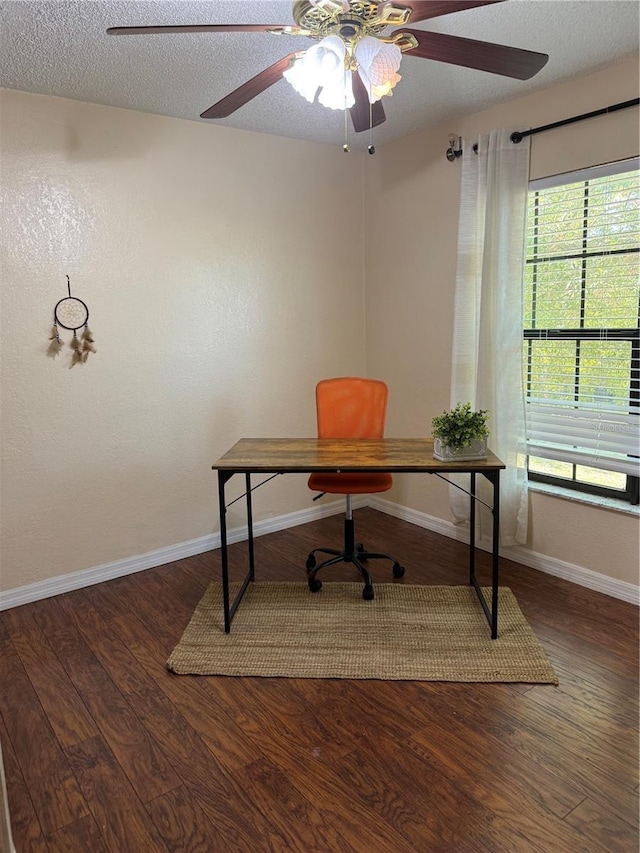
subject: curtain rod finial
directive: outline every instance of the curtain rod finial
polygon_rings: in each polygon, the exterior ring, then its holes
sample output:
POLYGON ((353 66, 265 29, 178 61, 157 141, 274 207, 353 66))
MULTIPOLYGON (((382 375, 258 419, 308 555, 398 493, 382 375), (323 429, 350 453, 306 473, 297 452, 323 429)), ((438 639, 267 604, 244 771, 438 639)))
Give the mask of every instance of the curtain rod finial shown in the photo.
POLYGON ((454 134, 449 134, 449 147, 446 151, 446 157, 449 162, 453 162, 456 159, 462 156, 462 146, 461 137, 457 136, 454 134))

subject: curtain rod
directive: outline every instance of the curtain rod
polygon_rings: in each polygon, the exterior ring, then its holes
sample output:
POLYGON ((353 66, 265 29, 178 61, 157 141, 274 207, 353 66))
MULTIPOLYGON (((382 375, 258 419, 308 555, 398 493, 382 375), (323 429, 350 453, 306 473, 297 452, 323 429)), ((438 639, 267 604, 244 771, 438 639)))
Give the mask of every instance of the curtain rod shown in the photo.
MULTIPOLYGON (((640 97, 626 101, 615 104, 587 113, 575 116, 552 123, 523 131, 514 131, 510 137, 511 141, 516 144, 522 141, 524 137, 581 121, 594 117, 619 111, 631 107, 640 105, 640 97)), ((463 154, 460 137, 456 138, 450 137, 450 145, 446 152, 446 158, 452 162, 463 154), (457 141, 459 147, 455 147, 457 141)), ((473 149, 474 153, 477 153, 477 144, 474 144, 473 149)))
POLYGON ((516 131, 511 134, 510 138, 513 143, 520 143, 524 137, 594 117, 619 111, 640 104, 640 98, 629 100, 587 113, 572 117, 556 122, 521 132, 516 131))

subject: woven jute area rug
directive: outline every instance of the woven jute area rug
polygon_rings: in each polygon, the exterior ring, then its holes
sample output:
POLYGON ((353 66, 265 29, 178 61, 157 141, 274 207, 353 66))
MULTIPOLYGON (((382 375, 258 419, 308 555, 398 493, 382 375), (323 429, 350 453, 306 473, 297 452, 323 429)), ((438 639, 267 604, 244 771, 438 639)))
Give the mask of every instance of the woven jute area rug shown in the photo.
POLYGON ((212 582, 197 607, 181 639, 167 662, 168 669, 178 674, 479 682, 559 683, 542 648, 525 619, 510 588, 499 588, 499 638, 491 641, 489 627, 474 590, 467 586, 431 586, 376 583, 374 601, 363 601, 361 583, 325 583, 319 593, 311 593, 306 583, 273 583, 251 582, 232 622, 230 634, 223 633, 222 586, 212 582))

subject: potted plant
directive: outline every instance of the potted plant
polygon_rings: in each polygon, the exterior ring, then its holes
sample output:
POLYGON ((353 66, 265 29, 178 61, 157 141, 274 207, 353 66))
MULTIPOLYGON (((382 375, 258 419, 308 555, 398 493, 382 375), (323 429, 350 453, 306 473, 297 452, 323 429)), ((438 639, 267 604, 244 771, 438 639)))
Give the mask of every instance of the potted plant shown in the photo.
POLYGON ((452 410, 446 411, 432 419, 432 433, 434 440, 434 458, 444 461, 479 459, 485 458, 487 454, 487 437, 489 432, 487 424, 488 410, 480 410, 472 411, 470 402, 457 404, 452 410))

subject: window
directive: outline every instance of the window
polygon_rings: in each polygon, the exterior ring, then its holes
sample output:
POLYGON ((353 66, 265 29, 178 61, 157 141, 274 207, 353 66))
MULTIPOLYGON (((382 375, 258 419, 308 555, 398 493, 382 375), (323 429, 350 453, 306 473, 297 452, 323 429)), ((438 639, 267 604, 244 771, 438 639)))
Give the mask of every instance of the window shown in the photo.
POLYGON ((637 159, 532 182, 528 198, 527 239, 524 304, 524 359, 527 419, 527 464, 530 479, 619 498, 635 504, 639 503, 640 443, 640 253, 640 176, 637 159))

